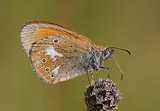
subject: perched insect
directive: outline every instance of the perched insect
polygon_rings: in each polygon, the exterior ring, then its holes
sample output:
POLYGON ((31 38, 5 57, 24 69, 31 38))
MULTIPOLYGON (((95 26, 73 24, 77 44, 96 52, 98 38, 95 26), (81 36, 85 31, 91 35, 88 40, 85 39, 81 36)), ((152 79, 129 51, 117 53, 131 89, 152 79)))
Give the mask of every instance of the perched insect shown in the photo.
MULTIPOLYGON (((115 59, 113 53, 113 49, 118 49, 123 50, 129 53, 130 54, 131 53, 127 50, 113 47, 107 47, 97 46, 90 40, 84 36, 77 33, 73 31, 58 25, 50 23, 37 21, 33 21, 31 22, 27 22, 22 28, 20 36, 22 45, 25 51, 29 58, 30 58, 33 69, 38 76, 47 83, 49 84, 53 84, 71 79, 81 75, 85 73, 96 71, 99 69, 103 69, 106 68, 108 71, 108 77, 110 77, 109 71, 108 67, 103 67, 103 65, 104 61, 112 56, 115 59)), ((115 60, 120 70, 123 78, 123 74, 116 60, 115 60)))

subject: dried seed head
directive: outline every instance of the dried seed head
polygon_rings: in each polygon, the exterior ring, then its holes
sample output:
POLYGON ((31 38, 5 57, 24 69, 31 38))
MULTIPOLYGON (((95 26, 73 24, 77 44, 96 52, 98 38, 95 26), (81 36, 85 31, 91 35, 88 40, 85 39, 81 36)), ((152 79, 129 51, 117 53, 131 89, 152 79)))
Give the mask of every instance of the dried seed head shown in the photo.
POLYGON ((120 99, 122 99, 121 94, 120 96, 120 92, 115 84, 115 83, 111 82, 113 81, 112 80, 108 79, 108 78, 104 80, 100 79, 96 82, 95 83, 93 82, 92 81, 91 86, 88 87, 85 94, 85 100, 88 110, 89 111, 114 111, 112 110, 117 109, 118 104, 117 104, 120 99))

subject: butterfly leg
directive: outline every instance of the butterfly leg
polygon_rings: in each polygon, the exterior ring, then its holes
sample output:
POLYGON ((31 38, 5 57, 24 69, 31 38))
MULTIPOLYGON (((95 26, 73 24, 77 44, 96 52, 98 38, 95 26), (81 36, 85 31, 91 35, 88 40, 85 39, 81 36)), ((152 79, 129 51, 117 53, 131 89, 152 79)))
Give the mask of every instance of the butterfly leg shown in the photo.
POLYGON ((94 82, 94 77, 91 71, 92 82, 93 80, 94 82))
POLYGON ((103 67, 103 66, 99 68, 103 69, 107 69, 108 73, 108 77, 110 80, 110 71, 108 67, 103 67))
POLYGON ((90 86, 91 86, 89 75, 87 70, 87 75, 90 86))

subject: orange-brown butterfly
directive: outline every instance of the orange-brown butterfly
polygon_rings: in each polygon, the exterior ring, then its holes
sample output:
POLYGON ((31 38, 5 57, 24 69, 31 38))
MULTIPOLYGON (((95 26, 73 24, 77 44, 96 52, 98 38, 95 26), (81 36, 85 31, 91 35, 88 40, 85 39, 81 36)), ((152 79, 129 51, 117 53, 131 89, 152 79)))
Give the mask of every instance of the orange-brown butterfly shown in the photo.
MULTIPOLYGON (((96 46, 93 42, 84 36, 77 33, 73 31, 58 25, 52 23, 37 21, 33 21, 31 22, 27 22, 22 28, 20 36, 22 45, 24 49, 31 61, 32 66, 36 74, 43 80, 47 83, 49 84, 53 84, 71 79, 81 75, 87 72, 98 71, 96 70, 106 68, 108 71, 108 78, 109 76, 109 68, 105 67, 102 66, 105 60, 111 57, 112 55, 114 59, 115 59, 113 55, 113 49, 115 49, 115 47, 108 47, 108 48, 100 46, 96 46)), ((126 51, 130 54, 128 50, 117 48, 118 49, 126 51)), ((122 75, 122 70, 121 73, 122 75)))

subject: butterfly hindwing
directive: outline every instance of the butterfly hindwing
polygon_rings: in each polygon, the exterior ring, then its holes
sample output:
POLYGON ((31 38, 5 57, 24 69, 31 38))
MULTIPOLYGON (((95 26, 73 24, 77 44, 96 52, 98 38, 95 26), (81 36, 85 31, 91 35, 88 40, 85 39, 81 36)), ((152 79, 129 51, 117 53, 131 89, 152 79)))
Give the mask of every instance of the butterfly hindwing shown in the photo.
POLYGON ((33 68, 38 76, 44 80, 46 82, 50 84, 54 84, 58 82, 67 80, 78 76, 85 73, 87 69, 88 64, 87 64, 85 59, 83 59, 83 56, 87 54, 88 54, 89 50, 90 52, 91 46, 84 42, 80 40, 74 39, 76 38, 72 38, 65 36, 58 35, 56 36, 48 36, 40 39, 33 43, 32 47, 30 51, 29 56, 31 60, 33 68))

